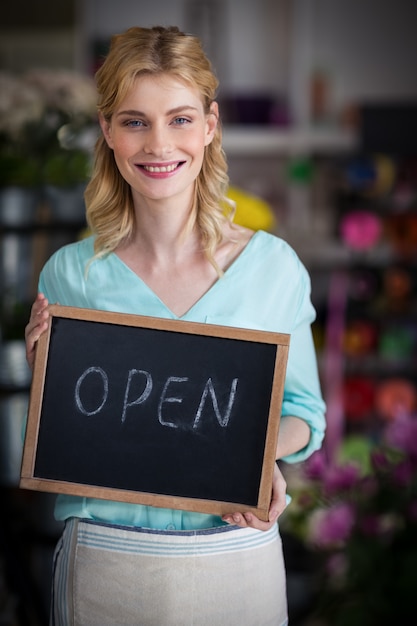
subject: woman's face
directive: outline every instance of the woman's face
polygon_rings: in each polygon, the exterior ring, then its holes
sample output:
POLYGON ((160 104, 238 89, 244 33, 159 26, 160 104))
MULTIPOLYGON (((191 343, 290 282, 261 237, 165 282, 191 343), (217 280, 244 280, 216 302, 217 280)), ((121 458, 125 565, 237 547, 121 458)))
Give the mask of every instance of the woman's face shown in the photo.
POLYGON ((154 76, 143 76, 137 78, 132 89, 115 110, 110 122, 100 119, 101 126, 108 145, 113 150, 116 163, 121 174, 131 187, 134 198, 146 198, 150 200, 163 200, 180 196, 183 201, 190 203, 193 196, 194 182, 200 171, 203 162, 205 146, 212 142, 217 122, 217 104, 213 103, 209 115, 205 113, 198 91, 168 74, 154 76))

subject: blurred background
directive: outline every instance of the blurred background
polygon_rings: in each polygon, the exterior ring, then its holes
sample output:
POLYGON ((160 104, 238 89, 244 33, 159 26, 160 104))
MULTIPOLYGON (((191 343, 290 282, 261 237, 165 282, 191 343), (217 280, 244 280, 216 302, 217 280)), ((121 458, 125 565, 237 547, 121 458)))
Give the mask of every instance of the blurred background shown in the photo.
POLYGON ((410 624, 416 592, 417 534, 417 89, 417 4, 412 0, 140 0, 18 0, 2 5, 0 21, 0 490, 3 507, 0 528, 0 626, 45 626, 48 622, 50 576, 53 550, 61 528, 53 519, 53 495, 19 489, 23 427, 29 398, 30 374, 25 363, 24 332, 41 267, 55 249, 85 235, 83 192, 90 170, 92 150, 97 133, 93 75, 107 51, 111 35, 132 26, 174 25, 200 36, 220 80, 219 98, 230 177, 229 195, 237 202, 236 221, 250 227, 272 231, 291 243, 310 272, 317 318, 313 328, 323 390, 328 407, 328 429, 323 450, 302 467, 284 466, 293 500, 280 520, 287 560, 290 623, 299 626, 410 624))

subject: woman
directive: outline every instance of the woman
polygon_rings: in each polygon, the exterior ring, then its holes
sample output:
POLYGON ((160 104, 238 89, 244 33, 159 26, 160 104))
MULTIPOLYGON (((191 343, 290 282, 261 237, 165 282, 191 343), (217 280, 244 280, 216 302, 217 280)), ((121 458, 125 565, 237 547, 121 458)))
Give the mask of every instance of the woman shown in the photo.
MULTIPOLYGON (((292 333, 276 458, 292 462, 303 460, 321 445, 325 424, 310 325, 314 318, 308 275, 292 249, 279 238, 261 231, 255 232, 232 224, 224 199, 228 182, 226 163, 222 149, 218 106, 215 100, 217 81, 197 39, 174 28, 133 28, 113 38, 110 52, 97 74, 99 120, 102 132, 97 142, 93 174, 86 192, 87 219, 93 236, 55 252, 40 275, 39 290, 26 331, 27 359, 32 367, 36 342, 48 323, 48 302, 128 313, 292 333)), ((63 495, 57 497, 55 518, 67 521, 55 554, 51 621, 57 625, 211 625, 282 626, 287 623, 285 572, 277 520, 286 505, 286 482, 276 465, 268 523, 243 510, 224 517, 63 495)))

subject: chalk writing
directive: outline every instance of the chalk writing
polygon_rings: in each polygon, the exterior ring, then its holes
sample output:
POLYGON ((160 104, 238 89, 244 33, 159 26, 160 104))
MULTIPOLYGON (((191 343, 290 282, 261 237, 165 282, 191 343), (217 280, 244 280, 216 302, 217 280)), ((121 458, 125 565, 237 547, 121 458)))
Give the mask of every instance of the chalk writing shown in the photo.
MULTIPOLYGON (((107 373, 100 367, 93 366, 86 369, 77 380, 75 387, 75 403, 78 411, 87 416, 97 415, 105 407, 109 393, 109 379, 107 373), (81 387, 88 384, 88 378, 98 374, 101 380, 102 393, 97 406, 93 410, 88 410, 81 399, 81 387)), ((226 407, 222 415, 214 385, 211 377, 209 377, 203 388, 201 396, 192 424, 192 429, 197 429, 201 423, 202 414, 208 398, 210 399, 218 424, 223 428, 228 426, 235 401, 237 392, 238 378, 233 379, 228 394, 228 398, 225 403, 226 407)), ((131 369, 128 372, 121 414, 121 422, 125 423, 128 409, 145 403, 152 393, 154 385, 151 374, 145 370, 131 369), (133 379, 139 376, 144 377, 144 385, 139 395, 133 399, 131 391, 133 379)), ((168 376, 159 399, 157 411, 158 420, 161 425, 171 428, 178 428, 179 424, 168 420, 164 416, 164 404, 183 403, 183 396, 171 393, 172 386, 187 383, 190 378, 184 377, 168 376)))
POLYGON ((146 401, 150 394, 152 390, 153 384, 151 375, 147 372, 143 370, 131 369, 128 374, 128 379, 125 392, 124 399, 123 409, 121 421, 124 422, 126 418, 126 414, 127 408, 136 405, 138 405, 146 401), (146 378, 146 385, 144 390, 140 396, 135 400, 131 402, 128 401, 131 383, 133 376, 139 374, 143 374, 146 378))
POLYGON ((76 384, 75 391, 75 399, 76 405, 79 411, 87 416, 91 416, 96 414, 100 412, 106 403, 108 396, 108 378, 106 373, 102 368, 98 367, 90 367, 81 375, 76 384), (86 410, 81 400, 80 395, 80 390, 81 386, 86 378, 92 374, 98 374, 102 378, 103 384, 103 396, 101 404, 94 410, 90 411, 86 410))
POLYGON ((158 407, 158 418, 160 423, 165 426, 176 428, 179 426, 174 423, 165 421, 162 417, 162 408, 164 403, 182 403, 183 399, 178 397, 166 396, 167 391, 168 387, 171 383, 180 383, 188 381, 188 377, 169 377, 165 383, 158 407))
POLYGON ((210 393, 215 413, 220 426, 227 427, 235 398, 238 380, 236 377, 232 382, 228 405, 224 416, 222 417, 219 410, 217 399, 211 378, 209 378, 204 389, 194 422, 193 428, 196 428, 200 420, 202 411, 208 394, 210 393))

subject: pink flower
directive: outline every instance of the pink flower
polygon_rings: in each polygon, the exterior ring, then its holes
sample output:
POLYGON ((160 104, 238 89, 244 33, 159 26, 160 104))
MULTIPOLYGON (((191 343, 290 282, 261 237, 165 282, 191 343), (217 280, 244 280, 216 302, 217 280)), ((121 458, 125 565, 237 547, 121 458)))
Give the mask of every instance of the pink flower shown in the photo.
POLYGON ((311 518, 310 535, 310 539, 313 545, 320 548, 329 548, 342 545, 347 541, 352 531, 355 521, 355 511, 352 505, 345 503, 338 503, 327 509, 322 509, 315 512, 311 518))
POLYGON ((341 466, 331 466, 324 478, 324 490, 327 495, 337 494, 339 492, 348 490, 357 484, 360 474, 358 466, 352 463, 341 466))
POLYGON ((385 433, 385 437, 388 444, 403 451, 413 457, 417 459, 417 418, 409 415, 400 415, 398 418, 388 425, 385 433))
POLYGON ((384 471, 390 469, 391 463, 386 453, 379 449, 377 449, 372 451, 371 455, 371 459, 372 467, 376 470, 384 471))
POLYGON ((311 480, 321 480, 325 473, 327 464, 324 452, 320 450, 316 452, 306 461, 304 471, 307 478, 311 480))

